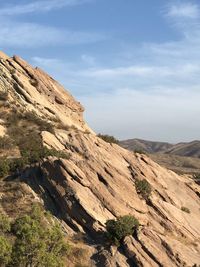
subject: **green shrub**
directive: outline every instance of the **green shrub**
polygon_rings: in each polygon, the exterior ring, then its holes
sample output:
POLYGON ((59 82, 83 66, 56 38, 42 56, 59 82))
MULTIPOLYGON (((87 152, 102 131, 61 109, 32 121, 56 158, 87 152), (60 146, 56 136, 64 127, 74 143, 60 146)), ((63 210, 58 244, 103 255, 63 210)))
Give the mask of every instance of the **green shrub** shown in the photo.
POLYGON ((0 158, 0 178, 13 174, 18 174, 24 170, 27 166, 38 163, 44 159, 50 156, 53 156, 58 158, 69 159, 71 155, 69 153, 62 151, 58 151, 54 149, 49 149, 41 144, 37 143, 38 138, 34 140, 30 139, 30 145, 25 142, 23 148, 21 147, 20 151, 21 153, 21 158, 5 159, 7 158, 0 158))
POLYGON ((149 183, 146 179, 140 180, 136 179, 135 184, 136 189, 137 193, 141 195, 145 200, 148 200, 151 194, 152 188, 151 190, 151 185, 149 183))
POLYGON ((0 233, 6 233, 10 231, 11 229, 11 223, 9 219, 6 215, 0 214, 0 233))
POLYGON ((142 154, 146 154, 146 151, 145 151, 141 149, 136 149, 135 148, 134 153, 142 154))
POLYGON ((53 222, 52 217, 47 216, 44 210, 38 205, 34 205, 30 213, 18 218, 12 223, 12 227, 7 227, 7 220, 5 224, 5 217, 3 220, 3 225, 6 226, 2 235, 0 235, 0 266, 7 266, 11 267, 22 266, 55 267, 63 267, 64 258, 70 253, 70 246, 65 242, 63 233, 59 225, 53 222))
POLYGON ((54 149, 49 149, 43 146, 43 141, 41 137, 41 131, 45 130, 53 132, 53 126, 46 121, 38 117, 36 113, 32 112, 15 112, 13 111, 9 114, 7 114, 7 123, 8 133, 9 137, 4 137, 0 138, 0 149, 8 149, 9 147, 16 146, 18 147, 20 151, 21 157, 13 159, 0 158, 0 177, 4 177, 10 174, 20 173, 26 166, 37 163, 49 156, 54 156, 58 158, 70 159, 70 154, 62 151, 58 151, 54 149))
POLYGON ((7 160, 7 159, 3 157, 3 159, 1 156, 0 161, 0 178, 2 178, 8 175, 10 170, 9 160, 7 160))
POLYGON ((190 210, 186 207, 182 206, 181 209, 183 211, 187 213, 190 213, 190 210))
POLYGON ((200 184, 200 173, 196 174, 194 174, 193 177, 194 181, 198 184, 200 184))
POLYGON ((4 236, 0 235, 0 266, 7 266, 7 265, 11 260, 12 246, 8 239, 4 236))
POLYGON ((137 229, 139 225, 139 224, 138 220, 134 217, 129 215, 125 215, 127 216, 120 217, 115 220, 108 220, 106 223, 107 237, 110 242, 116 245, 119 245, 123 238, 129 235, 133 235, 134 233, 137 229))
POLYGON ((97 136, 105 141, 105 142, 118 144, 119 142, 119 140, 118 140, 113 136, 108 135, 98 134, 97 136))

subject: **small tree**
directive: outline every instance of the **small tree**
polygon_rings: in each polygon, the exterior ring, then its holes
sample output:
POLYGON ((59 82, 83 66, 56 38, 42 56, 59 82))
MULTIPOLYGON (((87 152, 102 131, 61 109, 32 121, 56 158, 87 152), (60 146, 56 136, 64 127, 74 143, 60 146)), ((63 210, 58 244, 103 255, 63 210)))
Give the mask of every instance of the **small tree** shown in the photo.
POLYGON ((17 219, 13 225, 12 230, 16 237, 16 240, 13 247, 12 258, 12 266, 21 266, 54 267, 58 267, 63 266, 63 258, 69 251, 69 247, 64 241, 62 232, 58 224, 52 226, 48 224, 43 212, 37 205, 32 211, 31 215, 26 215, 22 217, 17 219))
POLYGON ((117 220, 108 220, 106 223, 107 236, 109 240, 110 241, 116 245, 119 245, 120 241, 125 237, 129 235, 133 235, 133 234, 137 229, 139 225, 139 224, 138 220, 135 217, 128 215, 125 216, 117 218, 117 220))
POLYGON ((151 186, 147 180, 146 179, 140 180, 137 179, 135 182, 135 185, 137 193, 142 195, 142 197, 146 200, 148 200, 150 196, 151 192, 152 191, 151 186))
POLYGON ((99 134, 97 136, 105 141, 105 142, 118 144, 119 142, 114 136, 99 134))

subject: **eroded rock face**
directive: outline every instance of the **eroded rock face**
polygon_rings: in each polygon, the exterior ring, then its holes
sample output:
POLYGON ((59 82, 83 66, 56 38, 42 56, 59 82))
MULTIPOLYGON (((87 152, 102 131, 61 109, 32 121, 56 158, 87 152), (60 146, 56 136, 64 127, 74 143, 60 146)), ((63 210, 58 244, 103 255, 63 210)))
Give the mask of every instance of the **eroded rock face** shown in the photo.
MULTIPOLYGON (((53 138, 56 138, 72 155, 71 160, 56 160, 53 158, 49 159, 42 164, 42 169, 46 179, 51 184, 49 188, 56 189, 57 196, 54 201, 62 202, 63 217, 66 214, 70 215, 71 222, 75 226, 82 230, 93 234, 103 230, 106 220, 120 216, 130 214, 138 218, 141 225, 137 238, 127 237, 124 241, 124 255, 130 260, 137 263, 137 266, 191 266, 200 262, 200 230, 199 225, 200 221, 200 200, 197 192, 200 192, 198 185, 188 178, 180 176, 160 166, 144 155, 131 153, 114 144, 111 145, 96 137, 91 134, 86 134, 75 132, 65 132, 58 130, 53 138), (147 202, 138 195, 135 188, 135 179, 142 179, 144 178, 151 184, 153 191, 150 198, 147 202), (190 211, 190 213, 183 212, 180 207, 187 207, 190 211)), ((111 261, 115 262, 115 257, 109 256, 111 261)), ((119 266, 113 263, 109 266, 119 266)))
POLYGON ((16 109, 23 108, 28 111, 34 111, 40 116, 50 120, 60 120, 65 126, 74 126, 81 130, 91 131, 83 120, 82 114, 84 110, 80 103, 75 100, 61 85, 39 68, 34 68, 18 56, 9 57, 2 52, 0 52, 0 92, 8 92, 9 96, 9 101, 16 109))
POLYGON ((87 127, 82 118, 83 108, 56 82, 41 70, 33 68, 21 59, 17 57, 9 58, 0 54, 0 91, 9 88, 9 98, 28 109, 33 109, 40 115, 57 117, 64 123, 73 125, 77 128, 56 129, 54 134, 47 132, 42 132, 43 143, 48 147, 67 152, 71 155, 70 159, 59 159, 52 157, 47 158, 38 166, 27 169, 22 176, 24 182, 42 199, 46 207, 50 206, 65 223, 69 233, 80 231, 86 234, 93 239, 93 244, 98 244, 96 251, 92 258, 92 266, 124 267, 131 266, 158 267, 162 266, 167 267, 184 266, 191 267, 195 264, 200 264, 200 187, 187 177, 181 176, 160 166, 144 155, 131 153, 115 144, 109 144, 100 139, 87 127), (110 219, 129 214, 135 216, 140 222, 139 232, 133 237, 126 237, 119 249, 112 247, 107 249, 103 242, 102 233, 105 229, 105 222, 110 219), (136 192, 135 179, 146 179, 152 187, 152 193, 148 202, 136 192), (30 78, 39 81, 36 87, 30 84, 30 78), (187 207, 191 213, 182 212, 181 207, 187 207), (10 74, 13 69, 18 73, 10 74))

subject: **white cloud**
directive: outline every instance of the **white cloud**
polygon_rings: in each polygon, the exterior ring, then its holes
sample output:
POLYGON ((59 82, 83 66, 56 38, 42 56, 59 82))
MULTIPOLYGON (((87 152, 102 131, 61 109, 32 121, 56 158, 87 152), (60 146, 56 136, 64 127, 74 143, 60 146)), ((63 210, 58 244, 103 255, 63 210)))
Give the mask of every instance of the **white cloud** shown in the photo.
POLYGON ((62 29, 54 28, 56 27, 45 26, 33 23, 27 23, 12 21, 8 21, 4 20, 6 21, 1 21, 0 34, 0 43, 1 47, 21 47, 30 48, 35 47, 50 46, 55 45, 53 46, 73 45, 91 43, 99 41, 105 38, 105 36, 101 34, 96 33, 72 31, 62 29))
POLYGON ((200 72, 200 64, 187 64, 187 63, 183 65, 176 65, 171 67, 167 66, 142 66, 138 65, 125 67, 112 68, 108 69, 90 69, 83 71, 82 70, 79 74, 82 76, 104 79, 126 77, 126 76, 135 77, 135 76, 140 77, 147 77, 156 76, 156 78, 161 77, 184 77, 187 75, 189 75, 200 72))
POLYGON ((169 8, 169 9, 167 13, 168 16, 178 18, 186 18, 195 19, 199 17, 199 9, 198 5, 193 4, 188 2, 182 3, 181 2, 177 4, 172 4, 169 8))
POLYGON ((30 3, 13 5, 7 5, 0 8, 0 16, 6 16, 19 15, 31 13, 38 13, 47 12, 53 10, 58 9, 69 6, 73 6, 82 4, 93 1, 91 0, 45 0, 41 1, 34 1, 30 3))

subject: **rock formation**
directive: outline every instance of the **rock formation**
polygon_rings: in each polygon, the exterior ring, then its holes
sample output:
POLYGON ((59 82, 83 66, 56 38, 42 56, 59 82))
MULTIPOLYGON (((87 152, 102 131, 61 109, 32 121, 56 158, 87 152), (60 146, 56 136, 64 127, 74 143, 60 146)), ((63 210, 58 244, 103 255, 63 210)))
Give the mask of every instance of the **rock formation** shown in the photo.
MULTIPOLYGON (((43 131, 41 134, 43 142, 47 147, 63 151, 72 155, 69 159, 49 157, 42 161, 39 166, 32 166, 26 169, 21 175, 22 194, 15 197, 15 207, 21 207, 22 203, 39 200, 61 220, 68 235, 73 235, 78 232, 85 234, 90 241, 88 243, 92 249, 90 266, 127 267, 125 266, 166 267, 185 266, 190 267, 200 264, 200 188, 193 180, 175 173, 160 166, 145 155, 127 151, 116 144, 110 144, 97 137, 84 121, 82 116, 84 109, 62 86, 38 68, 34 68, 17 56, 11 58, 0 52, 0 92, 7 92, 9 105, 17 109, 21 108, 35 112, 40 117, 45 118, 54 124, 54 132, 43 131), (136 236, 127 236, 119 248, 106 246, 102 234, 105 230, 105 221, 128 214, 132 215, 139 220, 140 226, 136 236), (146 201, 137 191, 135 185, 136 180, 146 179, 152 187, 151 197, 146 201), (187 207, 189 213, 183 211, 181 207, 187 207), (64 127, 59 127, 58 120, 64 127)), ((12 215, 16 212, 9 205, 9 201, 14 199, 6 192, 6 181, 1 183, 0 194, 1 210, 12 215)), ((6 135, 6 128, 4 120, 0 118, 0 136, 6 135)))

